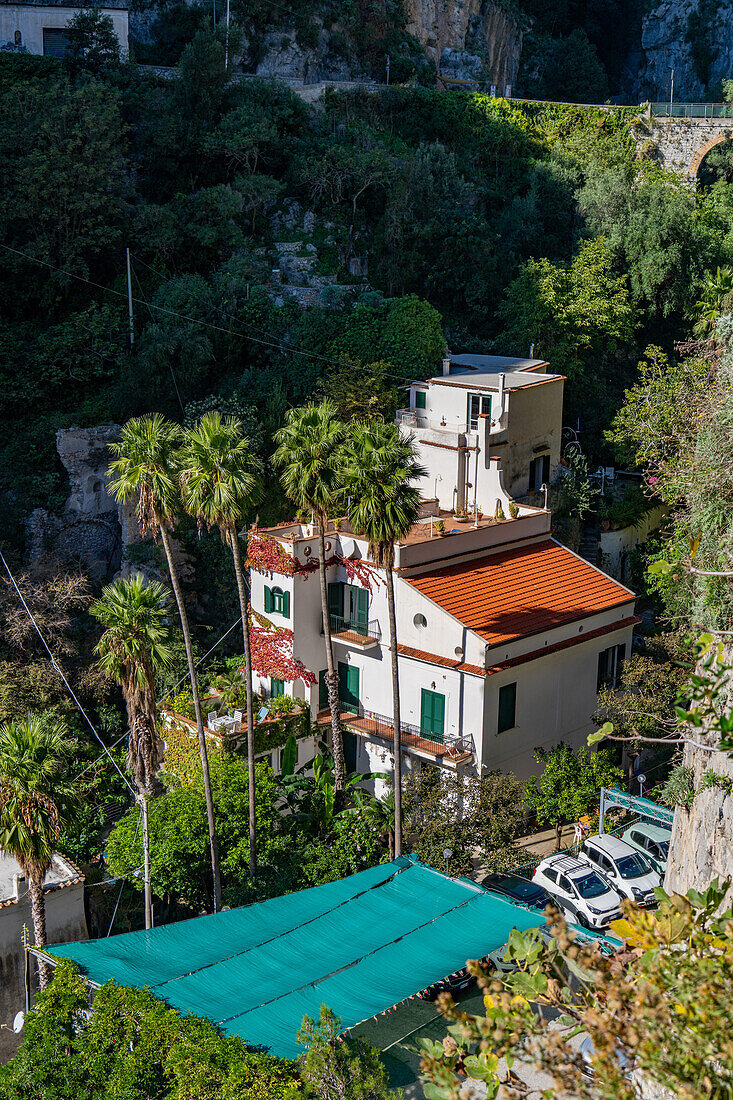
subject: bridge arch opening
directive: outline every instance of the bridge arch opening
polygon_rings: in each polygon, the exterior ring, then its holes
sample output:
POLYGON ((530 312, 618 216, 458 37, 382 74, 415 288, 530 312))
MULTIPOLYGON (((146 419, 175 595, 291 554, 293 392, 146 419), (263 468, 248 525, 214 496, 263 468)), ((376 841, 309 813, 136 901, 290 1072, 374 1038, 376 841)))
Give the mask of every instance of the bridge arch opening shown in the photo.
POLYGON ((703 144, 692 159, 689 171, 691 176, 697 179, 701 186, 708 187, 721 180, 727 183, 733 183, 733 130, 727 130, 715 135, 703 144))

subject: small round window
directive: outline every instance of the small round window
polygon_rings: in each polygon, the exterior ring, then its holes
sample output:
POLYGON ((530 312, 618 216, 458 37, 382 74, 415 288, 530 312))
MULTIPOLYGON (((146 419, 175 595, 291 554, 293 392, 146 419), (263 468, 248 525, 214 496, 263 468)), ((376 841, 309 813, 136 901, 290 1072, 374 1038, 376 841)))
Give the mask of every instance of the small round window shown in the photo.
POLYGON ((427 620, 424 614, 420 613, 416 613, 413 620, 415 626, 419 628, 423 628, 427 626, 427 620))

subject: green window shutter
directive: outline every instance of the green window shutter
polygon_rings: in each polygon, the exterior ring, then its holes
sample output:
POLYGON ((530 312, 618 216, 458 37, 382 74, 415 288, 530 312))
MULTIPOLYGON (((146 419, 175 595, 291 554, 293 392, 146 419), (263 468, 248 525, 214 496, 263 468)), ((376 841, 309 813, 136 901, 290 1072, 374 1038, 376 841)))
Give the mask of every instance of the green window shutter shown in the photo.
POLYGON ((264 609, 266 613, 271 613, 273 610, 273 600, 272 591, 269 586, 265 586, 264 591, 264 609))
POLYGON ((328 602, 329 616, 343 618, 344 598, 344 585, 340 582, 331 582, 328 586, 328 602))
POLYGON ((323 710, 329 707, 328 690, 326 679, 327 669, 319 671, 319 710, 323 710))
POLYGON ((433 739, 442 743, 444 732, 445 706, 445 695, 422 688, 421 699, 421 719, 420 726, 422 731, 433 739))
POLYGON ((415 409, 426 409, 426 391, 417 390, 415 393, 415 409))
POLYGON ((283 616, 289 618, 290 616, 290 594, 288 591, 284 591, 282 601, 282 612, 283 616))
POLYGON ((349 586, 350 608, 350 626, 358 633, 365 635, 367 631, 368 625, 369 594, 367 589, 354 586, 349 586))
POLYGON ((285 693, 284 689, 285 685, 284 681, 280 679, 271 678, 270 683, 270 693, 272 698, 277 698, 283 696, 285 693))
POLYGON ((516 724, 516 692, 517 684, 515 682, 501 687, 499 691, 499 703, 498 724, 497 733, 499 734, 513 728, 516 724))

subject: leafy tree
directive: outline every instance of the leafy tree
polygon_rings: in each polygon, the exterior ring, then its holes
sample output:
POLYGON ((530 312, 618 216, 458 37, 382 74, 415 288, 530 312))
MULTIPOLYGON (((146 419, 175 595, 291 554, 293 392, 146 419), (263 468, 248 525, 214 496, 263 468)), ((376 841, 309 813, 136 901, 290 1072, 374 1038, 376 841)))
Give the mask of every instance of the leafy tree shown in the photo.
POLYGON ((281 480, 287 496, 299 510, 312 513, 318 526, 321 599, 327 667, 326 680, 330 707, 336 790, 343 791, 345 782, 345 767, 338 692, 338 676, 334 664, 327 590, 325 538, 329 514, 333 514, 342 494, 343 445, 346 433, 345 426, 337 419, 335 406, 326 398, 319 404, 289 410, 285 425, 276 434, 277 449, 274 456, 275 465, 281 469, 281 480))
POLYGON ((642 750, 645 739, 654 741, 674 732, 677 727, 676 705, 685 683, 684 659, 688 656, 680 634, 663 634, 646 640, 644 651, 631 654, 623 663, 619 684, 615 687, 601 686, 593 719, 600 726, 610 721, 614 728, 614 738, 624 739, 627 752, 628 768, 627 781, 630 787, 633 776, 633 758, 642 750))
MULTIPOLYGON (((169 789, 150 803, 151 882, 153 890, 159 897, 191 907, 196 911, 211 904, 212 896, 208 857, 206 804, 200 772, 185 779, 167 774, 169 789)), ((223 757, 211 753, 211 779, 221 856, 224 889, 241 892, 241 886, 249 883, 249 796, 247 763, 236 757, 223 757)), ((113 874, 130 877, 133 886, 138 890, 142 886, 132 872, 142 864, 142 845, 136 813, 129 813, 112 829, 105 855, 113 874)), ((256 829, 261 839, 261 861, 267 863, 269 842, 275 830, 276 811, 274 807, 276 788, 271 770, 265 762, 257 762, 255 770, 256 829)))
POLYGON ((708 272, 699 289, 700 297, 695 306, 698 317, 693 330, 696 335, 702 337, 709 336, 714 330, 715 324, 721 312, 730 312, 729 306, 733 306, 733 268, 726 266, 722 267, 718 266, 715 273, 708 272))
POLYGON ((323 1004, 317 1021, 305 1015, 298 1036, 298 1042, 308 1048, 301 1060, 301 1074, 305 1089, 305 1096, 317 1100, 389 1100, 396 1095, 389 1087, 386 1070, 377 1051, 359 1037, 344 1039, 341 1035, 341 1020, 323 1004))
POLYGON ((74 76, 85 70, 99 76, 103 71, 119 67, 121 60, 120 46, 111 17, 97 9, 93 8, 76 12, 66 25, 65 32, 69 41, 64 56, 64 64, 74 76))
MULTIPOLYGON (((25 876, 31 903, 35 942, 40 948, 46 945, 46 926, 43 887, 62 828, 68 827, 76 812, 76 793, 64 776, 64 763, 72 750, 65 725, 50 713, 7 722, 0 727, 0 847, 16 859, 25 876)), ((50 977, 48 965, 42 962, 39 967, 40 988, 45 987, 50 977)))
POLYGON ((590 943, 579 944, 558 915, 548 918, 553 938, 544 943, 539 930, 511 934, 508 951, 516 967, 502 976, 480 977, 478 982, 486 994, 486 1015, 467 1015, 446 996, 438 1007, 450 1024, 450 1040, 444 1044, 421 1039, 423 1074, 434 1100, 458 1100, 468 1086, 466 1077, 486 1082, 489 1097, 497 1096, 502 1082, 517 1096, 526 1096, 532 1091, 511 1068, 515 1060, 528 1061, 547 1073, 554 1084, 548 1094, 603 1100, 634 1100, 643 1091, 663 1091, 684 1100, 725 1096, 733 1068, 727 1005, 733 993, 733 951, 731 910, 720 912, 728 883, 714 881, 703 894, 691 889, 686 896, 659 891, 660 907, 651 913, 625 902, 625 918, 619 925, 625 943, 609 957, 590 943), (592 1041, 590 1068, 571 1037, 586 1032, 592 1041), (507 1070, 499 1070, 499 1057, 506 1057, 507 1070))
POLYGON ((489 772, 480 776, 450 774, 438 768, 429 768, 409 773, 404 783, 404 831, 415 851, 426 862, 442 869, 446 862, 442 852, 449 848, 448 868, 451 874, 470 874, 473 869, 472 859, 477 846, 491 870, 502 870, 517 863, 513 843, 521 825, 524 808, 522 785, 512 773, 489 772))
POLYGON ((583 242, 572 262, 555 264, 545 259, 529 260, 509 286, 498 314, 504 325, 501 346, 511 355, 534 344, 535 354, 549 359, 552 369, 569 377, 569 391, 565 414, 572 422, 581 412, 591 434, 595 423, 589 414, 594 407, 602 413, 603 386, 619 372, 614 354, 631 340, 636 322, 635 312, 629 300, 627 277, 614 275, 609 248, 603 239, 583 242))
POLYGON ((535 811, 539 823, 553 825, 556 834, 557 850, 561 847, 562 827, 588 813, 597 805, 601 788, 615 786, 621 777, 621 770, 614 762, 610 750, 602 749, 590 752, 585 746, 575 751, 568 745, 561 743, 552 749, 535 749, 534 757, 543 769, 539 777, 534 776, 527 782, 525 796, 527 807, 535 811))
POLYGON ((106 983, 97 991, 90 1005, 88 986, 71 963, 61 961, 55 970, 53 980, 37 999, 25 1022, 22 1046, 13 1060, 0 1068, 0 1091, 10 1100, 113 1100, 124 1095, 127 1100, 211 1100, 212 1095, 227 1100, 297 1100, 301 1096, 296 1064, 250 1049, 242 1038, 222 1036, 211 1023, 189 1014, 182 1016, 148 991, 106 983))
MULTIPOLYGON (((4 121, 0 138, 0 170, 4 183, 0 200, 0 235, 7 244, 57 268, 87 276, 101 256, 118 246, 126 187, 125 142, 118 92, 94 79, 72 87, 64 78, 51 83, 34 82, 0 90, 0 111, 4 121)), ((38 302, 38 266, 4 255, 5 281, 15 283, 6 303, 19 302, 18 288, 25 287, 33 300, 38 302)), ((55 296, 69 291, 68 277, 54 270, 42 292, 55 296)))
POLYGON ((119 441, 110 445, 110 450, 116 456, 109 468, 110 478, 109 492, 119 501, 136 500, 136 509, 142 535, 157 530, 160 534, 181 622, 196 719, 209 830, 213 884, 213 904, 217 911, 221 905, 220 875, 213 801, 209 776, 208 758, 201 703, 187 613, 169 535, 179 501, 178 468, 178 453, 181 436, 180 429, 156 413, 128 421, 123 427, 119 441))
POLYGON ((544 63, 544 71, 540 80, 538 97, 554 100, 566 100, 576 103, 604 103, 609 93, 608 80, 603 66, 599 60, 595 46, 590 41, 584 29, 576 28, 569 35, 552 40, 549 44, 544 63))
POLYGON ((345 492, 350 500, 348 514, 351 530, 368 538, 370 559, 385 571, 386 577, 392 676, 393 765, 393 781, 395 824, 394 847, 396 856, 402 855, 402 828, 401 731, 399 677, 394 581, 395 543, 406 536, 420 515, 421 497, 413 483, 427 473, 418 461, 416 445, 412 439, 400 436, 397 426, 376 422, 353 424, 348 433, 342 478, 345 492))
POLYGON ((96 647, 100 666, 105 673, 121 685, 127 709, 129 726, 126 764, 133 778, 141 811, 144 866, 145 912, 146 929, 152 926, 148 802, 155 790, 162 757, 162 744, 157 731, 158 711, 156 692, 156 673, 170 667, 172 660, 166 603, 168 594, 159 582, 146 582, 140 573, 130 578, 121 578, 105 588, 89 610, 106 628, 96 647))
POLYGON ((242 625, 245 667, 249 805, 250 855, 250 874, 254 877, 256 870, 255 758, 252 673, 249 625, 249 606, 238 532, 246 514, 257 500, 259 493, 259 465, 243 436, 240 422, 234 417, 222 417, 218 412, 212 411, 204 415, 198 425, 185 434, 180 463, 180 478, 184 508, 202 525, 218 527, 223 541, 231 548, 236 577, 242 625))
POLYGON ((578 550, 583 521, 592 509, 597 490, 591 485, 586 457, 578 450, 570 450, 561 462, 551 486, 550 500, 554 526, 559 538, 574 550, 578 550))

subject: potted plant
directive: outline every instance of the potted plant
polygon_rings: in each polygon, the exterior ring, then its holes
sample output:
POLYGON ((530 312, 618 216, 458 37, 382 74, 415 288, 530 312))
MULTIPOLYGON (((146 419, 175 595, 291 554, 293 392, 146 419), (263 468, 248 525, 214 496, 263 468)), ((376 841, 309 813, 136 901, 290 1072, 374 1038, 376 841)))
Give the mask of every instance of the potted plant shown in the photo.
POLYGON ((505 520, 506 516, 505 516, 501 500, 497 498, 496 503, 494 518, 496 521, 500 521, 505 520))
POLYGON ((444 521, 439 519, 434 524, 434 530, 439 536, 443 536, 445 533, 445 526, 444 521))
POLYGON ((509 514, 512 519, 516 519, 519 514, 519 507, 515 502, 510 502, 508 506, 509 514))

